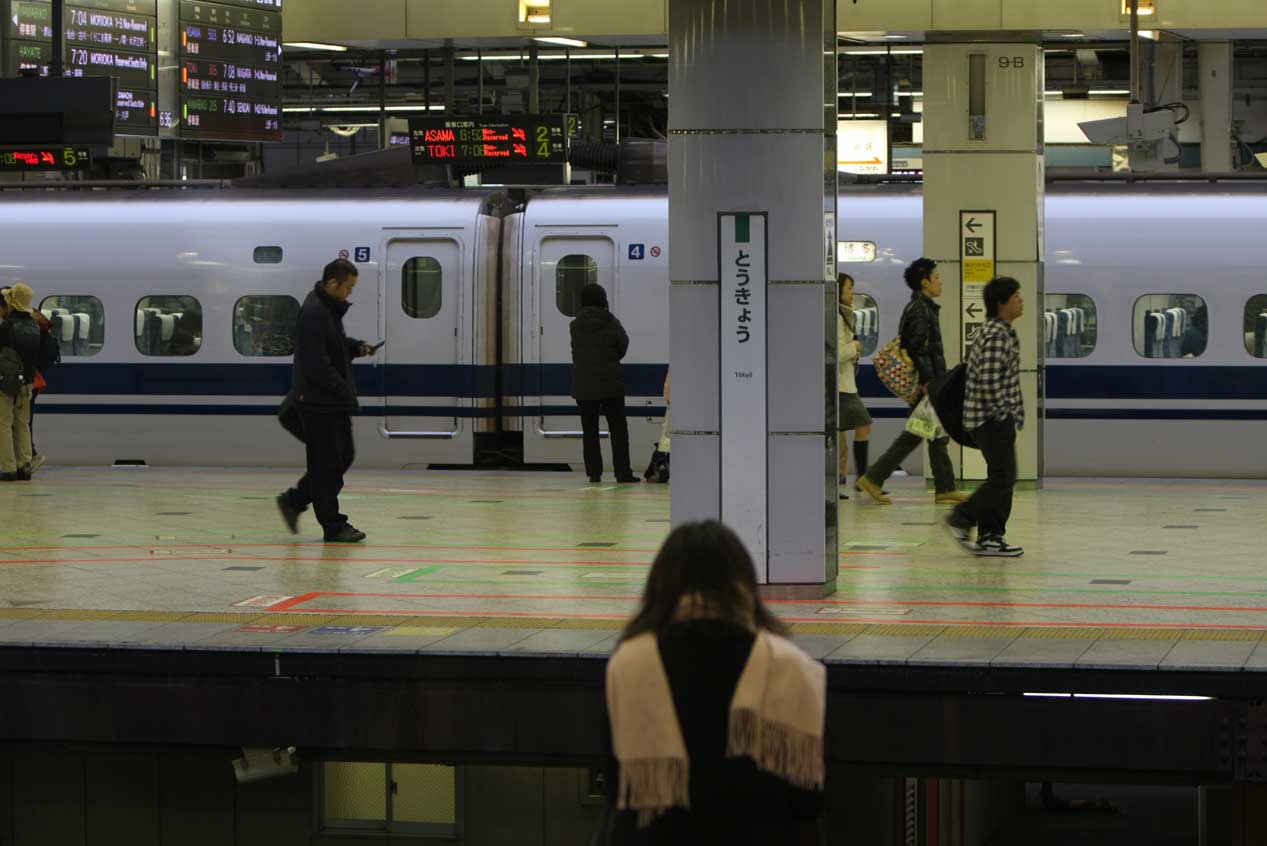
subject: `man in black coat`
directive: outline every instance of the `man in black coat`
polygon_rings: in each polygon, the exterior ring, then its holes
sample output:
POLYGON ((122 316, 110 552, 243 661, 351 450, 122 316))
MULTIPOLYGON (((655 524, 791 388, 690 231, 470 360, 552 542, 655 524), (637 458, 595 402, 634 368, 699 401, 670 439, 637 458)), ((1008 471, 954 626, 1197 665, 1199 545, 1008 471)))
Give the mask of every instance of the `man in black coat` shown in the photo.
POLYGON ((367 536, 355 528, 339 510, 338 495, 343 486, 343 477, 354 461, 351 415, 359 406, 351 362, 355 357, 371 355, 374 349, 366 343, 346 337, 342 320, 350 306, 348 299, 359 279, 355 265, 341 258, 325 266, 322 279, 308 295, 300 311, 295 346, 292 388, 280 410, 281 425, 305 443, 307 472, 294 487, 277 496, 277 503, 290 532, 297 533, 298 518, 311 502, 327 542, 359 542, 367 536))
POLYGON ((577 402, 582 425, 584 462, 589 482, 601 481, 602 467, 599 433, 599 415, 606 415, 612 445, 613 465, 619 483, 635 483, 641 480, 633 474, 630 462, 628 430, 625 414, 625 394, 621 361, 628 350, 629 339, 619 320, 609 310, 605 290, 597 284, 587 284, 581 289, 580 307, 570 325, 573 366, 573 396, 577 402))
POLYGON ((34 317, 32 288, 20 282, 0 292, 0 350, 12 350, 20 364, 17 382, 0 392, 0 481, 27 481, 31 479, 33 454, 30 428, 32 391, 43 338, 48 333, 41 329, 34 317))

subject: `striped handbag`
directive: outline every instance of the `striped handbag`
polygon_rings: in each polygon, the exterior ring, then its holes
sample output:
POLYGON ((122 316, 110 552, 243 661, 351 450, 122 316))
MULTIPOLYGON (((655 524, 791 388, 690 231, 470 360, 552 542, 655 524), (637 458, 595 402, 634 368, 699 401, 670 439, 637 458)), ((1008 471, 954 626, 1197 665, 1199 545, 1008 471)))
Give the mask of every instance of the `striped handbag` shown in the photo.
POLYGON ((873 365, 878 378, 891 393, 909 404, 913 404, 919 396, 919 385, 917 372, 906 350, 902 348, 900 336, 887 343, 874 354, 873 365))

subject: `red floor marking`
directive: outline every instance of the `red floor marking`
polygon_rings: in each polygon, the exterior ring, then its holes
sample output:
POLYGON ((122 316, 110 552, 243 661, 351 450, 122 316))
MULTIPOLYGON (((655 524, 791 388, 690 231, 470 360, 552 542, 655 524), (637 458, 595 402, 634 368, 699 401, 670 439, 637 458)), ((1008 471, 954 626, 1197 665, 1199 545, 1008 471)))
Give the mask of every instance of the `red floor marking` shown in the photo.
MULTIPOLYGON (((11 550, 36 551, 132 549, 175 548, 296 548, 330 548, 323 542, 300 542, 278 543, 224 541, 216 543, 204 542, 159 542, 144 544, 25 546, 10 546, 5 548, 11 550)), ((656 549, 633 548, 559 547, 523 547, 408 544, 375 544, 361 548, 374 549, 474 550, 479 551, 532 552, 583 552, 591 554, 636 553, 655 553, 656 549)))
MULTIPOLYGON (((569 562, 546 560, 516 559, 405 559, 312 557, 238 555, 234 553, 223 553, 218 555, 119 557, 112 557, 53 559, 0 559, 0 566, 9 565, 155 562, 160 561, 257 561, 291 563, 392 564, 469 564, 484 566, 521 565, 533 565, 547 567, 649 567, 648 562, 576 561, 569 562)), ((860 566, 847 569, 862 569, 860 566)))
MULTIPOLYGON (((1207 606, 1138 604, 1046 603, 943 601, 837 600, 766 599, 769 605, 805 605, 855 607, 911 607, 992 608, 1034 608, 1080 610, 1174 611, 1267 614, 1267 607, 1207 606)), ((504 600, 603 601, 630 602, 640 600, 639 595, 504 594, 468 594, 341 592, 320 591, 297 597, 280 607, 290 607, 312 597, 328 596, 433 600, 454 599, 504 600)))

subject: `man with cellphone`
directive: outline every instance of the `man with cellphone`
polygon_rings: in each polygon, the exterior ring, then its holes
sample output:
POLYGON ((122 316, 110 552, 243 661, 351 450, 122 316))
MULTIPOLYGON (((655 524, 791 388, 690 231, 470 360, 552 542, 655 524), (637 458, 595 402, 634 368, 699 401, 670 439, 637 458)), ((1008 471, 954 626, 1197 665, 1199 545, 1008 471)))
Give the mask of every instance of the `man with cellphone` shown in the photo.
POLYGON ((366 538, 365 533, 353 527, 339 510, 338 495, 343 486, 343 477, 354 461, 351 415, 359 408, 355 378, 351 364, 353 358, 371 355, 380 347, 346 336, 342 320, 351 305, 348 300, 358 280, 357 267, 345 259, 331 261, 301 307, 296 334, 292 386, 279 412, 282 425, 306 445, 306 473, 293 487, 278 496, 276 502, 290 532, 298 534, 298 519, 311 503, 322 528, 326 543, 356 543, 366 538))

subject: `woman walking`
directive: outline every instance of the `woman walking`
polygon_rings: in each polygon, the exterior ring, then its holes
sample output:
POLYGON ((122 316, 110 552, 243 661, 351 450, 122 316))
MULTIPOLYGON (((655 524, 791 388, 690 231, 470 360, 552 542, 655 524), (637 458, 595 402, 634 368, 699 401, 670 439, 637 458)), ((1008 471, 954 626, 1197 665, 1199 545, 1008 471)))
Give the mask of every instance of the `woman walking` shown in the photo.
POLYGON ((854 431, 853 451, 857 476, 861 477, 867 472, 869 443, 872 420, 860 398, 856 383, 856 367, 862 352, 862 342, 856 338, 853 311, 855 281, 848 273, 840 273, 839 278, 839 319, 837 323, 837 346, 839 402, 838 407, 839 454, 838 469, 841 500, 850 498, 845 491, 848 454, 845 432, 854 431))

